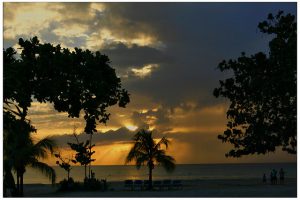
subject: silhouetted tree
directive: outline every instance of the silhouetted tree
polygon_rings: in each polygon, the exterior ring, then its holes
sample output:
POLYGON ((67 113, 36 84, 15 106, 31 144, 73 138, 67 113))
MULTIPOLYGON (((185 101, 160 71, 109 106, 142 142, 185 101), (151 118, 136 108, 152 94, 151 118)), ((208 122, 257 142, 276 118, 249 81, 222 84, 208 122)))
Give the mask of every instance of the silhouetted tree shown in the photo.
POLYGON ((91 134, 96 131, 96 122, 105 123, 109 118, 106 108, 116 104, 123 108, 129 101, 129 96, 127 91, 121 88, 121 80, 117 77, 114 69, 109 66, 110 62, 109 58, 98 51, 94 53, 88 50, 84 50, 76 48, 74 52, 66 48, 61 48, 60 45, 54 46, 49 43, 41 44, 36 36, 34 38, 24 41, 21 37, 19 40, 22 52, 19 58, 16 57, 16 51, 12 48, 4 49, 4 109, 6 113, 12 111, 12 107, 16 106, 22 111, 24 119, 27 115, 27 111, 30 106, 33 99, 35 99, 39 102, 49 102, 54 104, 54 108, 60 112, 67 112, 71 118, 78 117, 81 110, 83 112, 86 123, 85 130, 86 134, 91 134))
POLYGON ((166 151, 162 149, 161 150, 161 145, 165 145, 166 149, 167 149, 169 144, 169 140, 164 137, 158 142, 156 143, 153 138, 151 133, 153 132, 142 129, 141 131, 137 132, 133 138, 134 144, 127 156, 126 160, 126 164, 134 160, 136 161, 136 165, 137 169, 141 169, 139 168, 146 163, 149 170, 149 189, 152 189, 152 171, 154 168, 155 164, 160 164, 166 171, 171 172, 175 169, 175 162, 174 158, 168 155, 166 155, 166 151))
MULTIPOLYGON (((9 125, 16 120, 25 125, 18 130, 9 126, 4 126, 4 131, 9 138, 14 135, 13 130, 19 134, 24 134, 23 138, 28 136, 23 127, 32 127, 29 120, 26 119, 29 107, 34 99, 39 102, 48 102, 53 103, 56 110, 60 112, 67 112, 69 117, 78 118, 81 111, 83 111, 85 122, 86 120, 85 131, 88 135, 96 131, 96 122, 105 123, 109 118, 109 114, 105 108, 117 104, 123 108, 129 101, 129 95, 127 91, 121 87, 121 80, 117 77, 114 69, 110 67, 110 63, 109 58, 98 51, 94 53, 88 50, 84 50, 76 48, 74 52, 66 48, 61 48, 60 45, 54 46, 49 43, 41 44, 36 36, 29 40, 19 39, 19 44, 23 53, 17 56, 16 50, 11 47, 3 51, 3 57, 4 66, 3 71, 3 88, 4 116, 7 116, 5 123, 9 125)), ((6 157, 11 157, 11 152, 7 151, 6 157)), ((8 166, 4 169, 9 169, 11 165, 8 161, 8 166)), ((24 145, 20 139, 20 146, 24 145)))
POLYGON ((58 153, 54 154, 56 158, 60 159, 57 162, 56 160, 56 164, 66 171, 67 173, 67 181, 69 181, 70 177, 70 172, 72 168, 70 164, 71 160, 72 159, 61 158, 63 157, 59 154, 61 153, 58 153))
MULTIPOLYGON (((34 127, 24 121, 20 119, 16 119, 13 115, 6 113, 4 116, 4 137, 3 144, 4 156, 5 172, 5 177, 11 177, 11 171, 14 170, 17 176, 17 187, 16 189, 19 196, 23 196, 23 177, 27 166, 40 170, 44 174, 51 180, 54 185, 55 182, 56 175, 53 168, 42 162, 38 159, 44 159, 48 157, 48 151, 52 154, 53 149, 56 145, 52 139, 46 137, 34 143, 31 136, 31 132, 35 131, 34 127)), ((11 181, 10 179, 7 181, 11 181)))
POLYGON ((277 146, 282 146, 282 150, 292 153, 296 153, 296 146, 297 142, 296 133, 296 113, 297 109, 296 92, 296 73, 297 59, 296 55, 297 45, 297 28, 294 16, 290 14, 284 15, 282 10, 275 15, 269 14, 267 21, 260 22, 258 27, 261 32, 272 35, 272 39, 269 43, 269 56, 261 52, 247 57, 244 52, 238 59, 221 62, 218 67, 221 71, 231 70, 233 73, 233 77, 220 82, 220 87, 213 90, 216 97, 222 96, 228 98, 231 102, 230 106, 227 112, 227 129, 224 134, 218 136, 222 141, 231 143, 235 147, 225 155, 228 156, 239 157, 243 155, 254 154, 264 154, 268 152, 273 152, 277 146))
POLYGON ((76 152, 75 159, 72 160, 72 162, 76 164, 77 162, 81 164, 81 166, 84 166, 85 168, 85 180, 87 177, 86 172, 86 168, 91 162, 95 161, 95 159, 92 159, 92 155, 96 152, 91 149, 96 145, 90 145, 90 141, 88 140, 85 141, 87 142, 79 142, 78 138, 75 132, 73 134, 76 140, 76 143, 68 143, 68 144, 71 148, 73 150, 76 152))

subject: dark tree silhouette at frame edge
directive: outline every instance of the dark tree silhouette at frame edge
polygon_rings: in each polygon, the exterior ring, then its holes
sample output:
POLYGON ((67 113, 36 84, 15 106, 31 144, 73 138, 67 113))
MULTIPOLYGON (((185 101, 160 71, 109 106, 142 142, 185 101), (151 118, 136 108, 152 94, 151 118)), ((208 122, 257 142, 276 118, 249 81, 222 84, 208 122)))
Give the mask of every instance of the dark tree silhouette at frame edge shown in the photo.
MULTIPOLYGON (((3 72, 3 106, 4 124, 4 131, 8 136, 11 132, 9 124, 13 124, 16 119, 26 124, 22 129, 27 126, 31 126, 30 121, 26 119, 29 108, 34 99, 42 104, 48 102, 54 104, 54 108, 59 112, 68 112, 68 117, 77 118, 82 110, 86 121, 85 132, 92 135, 96 130, 97 121, 104 124, 109 118, 109 114, 105 108, 117 104, 121 107, 125 107, 129 100, 129 95, 127 91, 121 87, 121 80, 117 77, 114 69, 110 67, 110 63, 109 58, 98 51, 94 53, 88 50, 84 50, 76 48, 74 52, 66 48, 61 48, 60 45, 54 46, 49 43, 41 44, 36 36, 29 40, 19 39, 22 52, 18 58, 15 49, 11 48, 5 49, 3 53, 3 61, 4 65, 3 72)), ((10 158, 9 151, 4 150, 4 157, 10 158)), ((11 165, 6 165, 6 172, 11 171, 11 165)), ((28 134, 20 130, 18 130, 19 134, 28 134)))
POLYGON ((239 157, 243 155, 256 154, 264 154, 268 152, 274 152, 277 147, 282 147, 282 150, 292 154, 296 154, 297 138, 296 120, 297 106, 297 87, 296 83, 297 57, 296 53, 297 49, 297 26, 294 15, 288 14, 284 15, 283 11, 279 11, 277 15, 269 14, 267 20, 259 23, 258 27, 261 32, 272 36, 269 46, 269 56, 261 52, 247 57, 245 53, 235 60, 224 61, 219 64, 218 69, 222 71, 228 70, 233 71, 234 76, 225 80, 220 80, 220 86, 214 90, 214 96, 217 97, 221 96, 229 99, 231 102, 227 112, 227 130, 224 131, 223 135, 219 135, 218 138, 233 145, 233 149, 228 152, 225 156, 239 157))
MULTIPOLYGON (((4 180, 4 185, 13 190, 13 196, 23 196, 23 185, 24 175, 28 166, 41 171, 44 175, 48 177, 50 181, 54 184, 56 178, 56 174, 53 168, 40 160, 48 157, 48 151, 52 154, 54 149, 56 148, 56 144, 51 138, 47 137, 39 140, 35 142, 31 136, 31 134, 36 130, 30 124, 20 119, 16 119, 13 115, 7 113, 4 117, 3 146, 4 180), (15 170, 17 182, 16 186, 11 172, 15 170), (9 116, 12 119, 8 119, 9 116)), ((8 188, 5 186, 4 190, 8 188)))
POLYGON ((60 45, 54 46, 49 43, 41 44, 36 36, 29 40, 19 39, 19 44, 22 50, 20 59, 15 58, 16 51, 12 48, 4 49, 4 111, 10 111, 11 103, 22 109, 24 118, 27 116, 27 111, 34 99, 41 103, 49 102, 54 104, 54 108, 59 112, 67 112, 69 117, 78 118, 81 111, 83 111, 86 123, 85 130, 86 134, 91 134, 96 131, 96 122, 105 123, 109 118, 109 114, 105 108, 117 104, 121 107, 125 107, 129 100, 129 95, 127 91, 121 87, 121 80, 116 75, 115 70, 111 67, 109 58, 98 51, 94 53, 88 50, 83 50, 76 47, 74 52, 66 48, 61 48, 60 45))

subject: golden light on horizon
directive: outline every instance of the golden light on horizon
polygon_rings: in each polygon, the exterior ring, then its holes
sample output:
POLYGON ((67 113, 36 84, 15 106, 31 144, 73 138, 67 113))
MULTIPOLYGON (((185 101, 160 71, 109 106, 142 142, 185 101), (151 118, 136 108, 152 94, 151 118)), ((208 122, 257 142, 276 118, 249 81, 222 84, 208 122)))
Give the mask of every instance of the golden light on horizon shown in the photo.
POLYGON ((147 113, 149 111, 147 109, 143 109, 139 112, 143 113, 147 113))
MULTIPOLYGON (((96 146, 92 149, 96 152, 92 157, 93 159, 97 159, 91 164, 96 165, 122 165, 125 163, 125 159, 132 145, 131 143, 114 143, 110 144, 105 144, 99 145, 101 144, 96 144, 96 146)), ((68 147, 63 147, 65 148, 60 148, 56 150, 56 152, 60 152, 63 158, 73 159, 76 153, 68 147)), ((58 159, 54 157, 49 155, 49 157, 45 159, 41 159, 46 162, 50 165, 52 166, 56 166, 56 161, 58 159)), ((75 165, 79 166, 78 162, 77 164, 69 163, 74 166, 75 165)))
POLYGON ((116 126, 102 126, 99 128, 97 128, 97 131, 99 131, 103 133, 110 131, 115 131, 119 129, 120 128, 122 127, 116 126))
POLYGON ((125 125, 126 128, 131 131, 134 131, 138 129, 138 127, 134 125, 125 125))

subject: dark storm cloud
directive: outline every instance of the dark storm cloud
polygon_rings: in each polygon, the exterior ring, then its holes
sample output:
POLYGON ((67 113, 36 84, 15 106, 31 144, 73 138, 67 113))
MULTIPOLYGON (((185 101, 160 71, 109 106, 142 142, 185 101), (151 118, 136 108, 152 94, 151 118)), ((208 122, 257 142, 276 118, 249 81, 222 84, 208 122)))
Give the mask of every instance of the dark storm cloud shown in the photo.
POLYGON ((115 43, 109 45, 102 49, 101 48, 101 52, 109 56, 112 62, 112 65, 118 68, 122 68, 125 67, 125 68, 132 67, 142 67, 143 65, 157 63, 161 63, 166 62, 168 61, 166 57, 163 53, 163 52, 157 49, 147 46, 139 46, 135 44, 131 46, 130 47, 122 43, 115 43))
MULTIPOLYGON (((111 130, 104 133, 100 132, 93 134, 92 142, 98 145, 103 145, 117 143, 129 143, 131 139, 135 133, 130 131, 126 128, 125 129, 124 127, 114 131, 112 130, 111 130)), ((71 143, 76 142, 76 141, 75 137, 71 134, 65 134, 61 135, 55 135, 51 137, 57 142, 57 143, 59 147, 66 147, 69 145, 66 143, 71 142, 71 143)), ((89 140, 90 136, 89 135, 84 133, 79 133, 78 136, 79 141, 82 142, 88 140, 89 140)))
POLYGON ((91 12, 90 7, 90 3, 78 2, 69 2, 71 3, 66 2, 57 4, 62 6, 56 10, 60 13, 60 14, 64 16, 63 22, 67 22, 71 23, 82 24, 86 22, 88 23, 89 18, 88 16, 90 13, 91 12))
MULTIPOLYGON (((85 46, 87 38, 83 36, 59 36, 52 31, 62 25, 66 27, 71 25, 88 27, 85 32, 89 38, 89 33, 96 32, 105 28, 109 30, 114 34, 126 39, 134 38, 140 34, 144 34, 153 37, 155 42, 159 41, 163 43, 165 48, 161 49, 151 45, 140 46, 133 44, 131 47, 123 43, 117 43, 107 44, 100 50, 111 58, 112 66, 123 73, 131 67, 141 67, 147 64, 159 64, 159 68, 151 73, 151 76, 141 79, 131 76, 127 79, 123 79, 124 86, 132 93, 137 93, 149 97, 154 101, 164 105, 164 108, 179 106, 186 101, 196 101, 200 107, 216 104, 223 100, 213 98, 212 90, 218 86, 218 80, 223 79, 225 75, 216 70, 217 64, 224 59, 235 58, 243 51, 250 54, 260 51, 267 51, 270 37, 260 33, 257 27, 258 23, 266 18, 269 12, 276 13, 279 9, 296 14, 296 3, 104 3, 106 8, 102 11, 92 10, 92 3, 60 3, 58 7, 51 3, 49 8, 55 8, 63 17, 61 22, 55 24, 55 18, 49 26, 40 32, 43 40, 48 41, 61 41, 70 46, 85 46)), ((5 40, 4 44, 12 44, 12 40, 5 40)), ((9 17, 12 12, 5 11, 9 17)), ((99 40, 104 39, 99 36, 99 40)))
MULTIPOLYGON (((122 74, 132 75, 123 80, 123 84, 130 92, 150 97, 154 102, 162 104, 165 109, 177 107, 188 101, 194 101, 201 107, 220 103, 221 99, 215 99, 212 94, 213 89, 218 86, 218 80, 222 79, 227 75, 217 71, 216 67, 223 59, 236 58, 243 51, 250 54, 260 51, 267 51, 270 37, 260 33, 257 27, 258 23, 266 18, 269 12, 275 13, 279 10, 296 14, 296 3, 104 3, 105 10, 94 9, 92 3, 49 3, 48 7, 61 15, 58 22, 54 18, 40 33, 40 37, 47 42, 62 42, 66 45, 84 47, 89 39, 96 32, 94 48, 100 48, 98 41, 107 39, 100 35, 96 34, 102 30, 107 29, 114 35, 129 41, 142 34, 153 39, 154 44, 141 46, 134 44, 129 45, 121 42, 104 43, 100 50, 111 58, 112 65, 122 74), (148 64, 159 64, 158 68, 145 78, 138 78, 129 73, 131 67, 142 67, 148 64), (86 27, 82 35, 74 36, 66 35, 60 36, 53 31, 58 28, 67 28, 73 26, 77 28, 86 27)), ((5 4, 5 17, 13 19, 15 14, 8 7, 22 4, 5 4)), ((13 43, 11 39, 5 39, 4 43, 5 47, 13 43)))
POLYGON ((40 31, 40 35, 41 39, 45 40, 50 43, 57 43, 57 41, 60 41, 60 37, 53 32, 53 30, 54 30, 60 26, 61 25, 57 22, 51 22, 48 27, 40 31))
MULTIPOLYGON (((266 51, 269 39, 269 37, 262 35, 257 28, 258 23, 266 18, 269 12, 276 12, 281 9, 287 12, 295 13, 296 9, 296 3, 129 3, 127 4, 107 4, 111 12, 124 19, 128 22, 134 22, 134 24, 147 24, 142 27, 151 27, 151 32, 161 41, 166 45, 165 53, 168 57, 162 65, 157 73, 153 73, 151 77, 143 80, 137 79, 125 82, 125 84, 129 90, 150 96, 156 101, 171 106, 176 106, 185 101, 191 99, 196 100, 202 106, 220 103, 212 95, 213 88, 218 86, 218 80, 225 76, 216 70, 218 63, 225 59, 238 57, 242 51, 251 54, 260 51, 266 51)), ((127 28, 120 25, 118 30, 127 28)))
MULTIPOLYGON (((137 19, 133 19, 128 16, 129 12, 142 12, 135 10, 134 3, 104 3, 105 7, 106 7, 104 11, 100 12, 101 11, 96 11, 96 15, 94 21, 94 23, 90 25, 91 30, 97 30, 100 28, 106 28, 112 31, 112 33, 118 36, 126 38, 133 38, 138 36, 142 33, 143 34, 153 34, 153 29, 152 24, 146 23, 137 19), (98 25, 95 25, 95 21, 96 23, 98 25)), ((150 18, 152 17, 148 16, 150 18)))
POLYGON ((170 121, 170 113, 171 113, 170 109, 164 108, 160 108, 156 110, 148 110, 144 112, 140 112, 134 111, 131 116, 130 118, 131 118, 134 124, 140 128, 145 128, 147 129, 152 127, 150 126, 155 126, 155 129, 160 132, 162 132, 166 131, 170 129, 169 125, 170 121))

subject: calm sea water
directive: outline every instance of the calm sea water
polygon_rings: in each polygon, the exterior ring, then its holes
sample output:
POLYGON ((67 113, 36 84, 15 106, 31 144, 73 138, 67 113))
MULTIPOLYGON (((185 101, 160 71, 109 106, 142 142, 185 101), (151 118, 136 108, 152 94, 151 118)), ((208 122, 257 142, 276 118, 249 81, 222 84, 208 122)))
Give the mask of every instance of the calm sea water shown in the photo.
MULTIPOLYGON (((270 172, 274 167, 278 172, 280 168, 283 168, 286 173, 287 178, 297 178, 297 163, 257 163, 255 164, 182 164, 177 165, 175 171, 171 174, 164 171, 161 167, 157 166, 153 172, 154 179, 158 180, 165 179, 179 179, 183 180, 198 179, 243 179, 254 178, 261 179, 264 172, 268 177, 270 172)), ((96 178, 101 179, 105 178, 109 181, 123 181, 127 179, 138 179, 143 180, 148 178, 148 171, 146 167, 143 167, 138 171, 135 166, 113 165, 115 166, 92 166, 92 169, 95 173, 96 178)), ((38 171, 33 169, 28 168, 24 176, 24 184, 35 183, 42 183, 46 184, 50 183, 49 180, 38 171)), ((84 176, 84 167, 78 166, 74 166, 71 171, 70 175, 76 181, 82 181, 84 176)), ((57 166, 54 167, 57 174, 57 182, 67 177, 67 175, 65 171, 57 166)))

